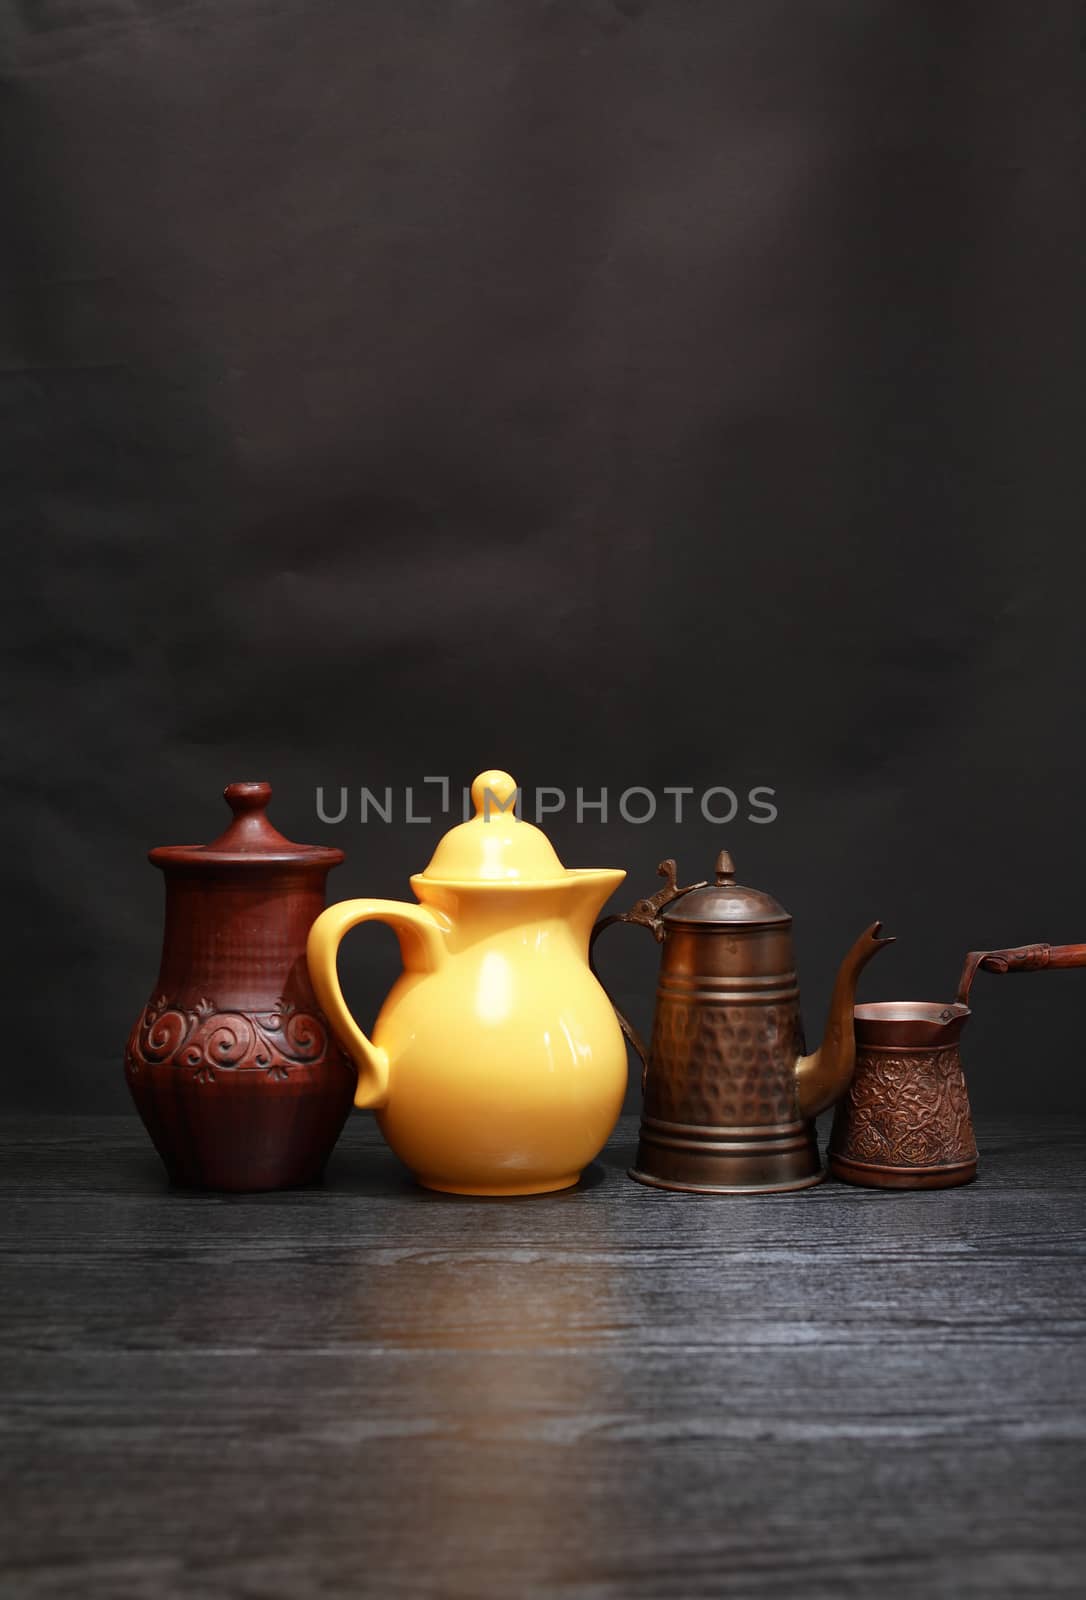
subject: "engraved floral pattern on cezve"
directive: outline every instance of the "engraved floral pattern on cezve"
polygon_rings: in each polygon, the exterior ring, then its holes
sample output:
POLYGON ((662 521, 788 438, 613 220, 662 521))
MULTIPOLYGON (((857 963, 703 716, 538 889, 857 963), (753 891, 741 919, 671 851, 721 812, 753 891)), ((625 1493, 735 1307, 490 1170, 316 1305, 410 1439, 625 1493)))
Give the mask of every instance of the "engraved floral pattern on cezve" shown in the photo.
POLYGON ((906 1167, 935 1166, 975 1160, 977 1155, 964 1076, 957 1049, 950 1048, 938 1051, 897 1055, 879 1052, 859 1055, 854 1079, 840 1109, 841 1134, 835 1126, 830 1148, 843 1156, 880 1165, 906 1167))
POLYGON ((212 1000, 202 997, 191 1010, 171 1005, 166 996, 156 996, 148 1005, 129 1037, 125 1055, 126 1074, 131 1078, 139 1077, 144 1068, 166 1064, 189 1071, 193 1081, 214 1083, 216 1071, 258 1070, 275 1079, 287 1079, 292 1067, 308 1067, 322 1063, 329 1050, 329 1032, 320 1017, 296 1009, 290 1002, 281 999, 273 1010, 260 1013, 218 1010, 212 1000))

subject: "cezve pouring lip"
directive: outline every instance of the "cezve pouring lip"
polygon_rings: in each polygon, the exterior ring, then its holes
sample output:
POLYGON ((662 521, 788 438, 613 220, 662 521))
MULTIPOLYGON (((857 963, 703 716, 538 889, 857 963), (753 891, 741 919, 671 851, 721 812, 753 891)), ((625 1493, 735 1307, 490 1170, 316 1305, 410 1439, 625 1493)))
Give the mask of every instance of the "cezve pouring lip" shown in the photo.
POLYGON ((920 1001, 889 1001, 857 1005, 854 1012, 859 1038, 874 1046, 896 1046, 904 1048, 928 1049, 943 1047, 956 1041, 972 1012, 966 1004, 920 1001))

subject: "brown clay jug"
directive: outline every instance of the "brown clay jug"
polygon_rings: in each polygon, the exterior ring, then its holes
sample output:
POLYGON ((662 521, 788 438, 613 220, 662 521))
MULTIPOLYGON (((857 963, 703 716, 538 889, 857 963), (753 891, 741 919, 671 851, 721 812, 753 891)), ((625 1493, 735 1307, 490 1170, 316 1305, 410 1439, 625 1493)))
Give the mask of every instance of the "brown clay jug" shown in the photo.
POLYGON ((174 1184, 219 1190, 256 1191, 306 1184, 318 1179, 352 1105, 356 1074, 318 1008, 307 971, 304 948, 310 927, 324 907, 326 873, 344 859, 340 849, 293 844, 274 829, 265 812, 272 790, 267 782, 231 783, 224 792, 234 821, 211 845, 164 846, 151 851, 148 859, 165 873, 165 927, 160 972, 151 998, 130 1033, 124 1068, 133 1099, 174 1184))

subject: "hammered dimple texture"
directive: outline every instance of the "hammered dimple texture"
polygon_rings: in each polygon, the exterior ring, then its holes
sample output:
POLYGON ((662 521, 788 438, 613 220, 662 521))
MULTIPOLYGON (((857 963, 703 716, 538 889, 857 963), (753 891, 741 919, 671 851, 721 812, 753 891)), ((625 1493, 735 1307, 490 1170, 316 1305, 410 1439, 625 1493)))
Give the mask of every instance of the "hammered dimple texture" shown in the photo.
POLYGON ((705 1126, 753 1127, 795 1123, 799 1116, 795 1085, 795 1061, 803 1051, 803 1034, 796 1003, 716 1006, 659 995, 655 1016, 645 1094, 645 1114, 666 1121, 705 1126))

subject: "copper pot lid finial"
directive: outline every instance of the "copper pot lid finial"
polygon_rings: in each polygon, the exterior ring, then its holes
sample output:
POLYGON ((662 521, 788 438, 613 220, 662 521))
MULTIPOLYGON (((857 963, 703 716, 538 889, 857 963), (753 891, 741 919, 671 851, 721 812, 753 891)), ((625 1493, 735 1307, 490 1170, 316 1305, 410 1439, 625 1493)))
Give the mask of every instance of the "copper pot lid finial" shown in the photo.
POLYGON ((737 883, 734 862, 727 849, 719 851, 715 866, 715 883, 697 886, 673 901, 661 913, 661 919, 669 925, 707 927, 787 925, 792 921, 790 914, 768 893, 737 883))

